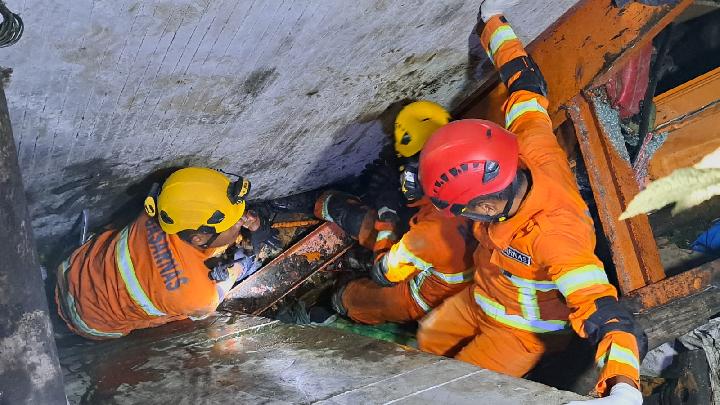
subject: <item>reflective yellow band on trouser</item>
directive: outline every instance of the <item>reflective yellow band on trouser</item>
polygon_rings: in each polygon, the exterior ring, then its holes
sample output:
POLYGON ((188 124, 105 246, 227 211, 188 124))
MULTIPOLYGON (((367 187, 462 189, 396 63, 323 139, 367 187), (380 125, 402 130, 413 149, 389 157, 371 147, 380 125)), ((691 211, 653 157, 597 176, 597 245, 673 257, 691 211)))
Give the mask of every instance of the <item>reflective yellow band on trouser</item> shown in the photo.
POLYGON ((531 112, 539 112, 543 113, 547 115, 547 110, 534 98, 529 100, 520 102, 513 104, 509 111, 506 113, 505 120, 505 127, 508 128, 521 116, 526 113, 531 112))
POLYGON ((633 351, 616 343, 612 343, 607 353, 599 358, 597 365, 601 370, 609 361, 615 361, 629 366, 639 370, 640 367, 639 360, 633 351))
POLYGON ((64 302, 60 302, 60 305, 67 310, 62 311, 66 316, 70 318, 69 321, 81 332, 91 336, 115 338, 122 337, 124 334, 117 332, 105 332, 89 327, 80 316, 76 307, 74 298, 67 288, 66 281, 66 273, 69 269, 69 264, 68 260, 64 260, 60 266, 58 277, 60 285, 58 298, 64 302))
POLYGON ((562 320, 553 320, 527 319, 518 315, 507 314, 504 306, 476 291, 474 293, 475 301, 486 314, 491 318, 501 323, 514 328, 535 333, 545 333, 562 331, 569 328, 569 322, 562 320))
POLYGON ((467 270, 463 272, 455 273, 443 273, 436 270, 433 267, 431 270, 432 274, 443 281, 448 284, 459 284, 467 282, 472 281, 474 273, 474 269, 472 268, 467 270))
POLYGON ((494 64, 494 56, 502 45, 507 41, 514 40, 518 39, 518 38, 512 29, 510 25, 502 25, 495 29, 495 30, 490 37, 488 48, 488 55, 494 64))
POLYGON ((556 282, 561 293, 566 297, 580 290, 594 285, 605 284, 609 284, 607 276, 603 269, 595 265, 586 265, 567 272, 557 279, 556 282))
POLYGON ((145 313, 151 316, 164 316, 166 314, 157 309, 147 296, 145 292, 142 288, 136 275, 134 265, 131 258, 128 242, 129 231, 129 227, 125 227, 120 233, 120 237, 116 245, 116 264, 119 272, 123 280, 129 294, 135 303, 142 308, 145 313))
POLYGON ((419 273, 409 281, 410 291, 411 295, 414 300, 420 307, 425 313, 429 312, 432 308, 422 297, 420 294, 420 289, 427 275, 426 273, 419 273))

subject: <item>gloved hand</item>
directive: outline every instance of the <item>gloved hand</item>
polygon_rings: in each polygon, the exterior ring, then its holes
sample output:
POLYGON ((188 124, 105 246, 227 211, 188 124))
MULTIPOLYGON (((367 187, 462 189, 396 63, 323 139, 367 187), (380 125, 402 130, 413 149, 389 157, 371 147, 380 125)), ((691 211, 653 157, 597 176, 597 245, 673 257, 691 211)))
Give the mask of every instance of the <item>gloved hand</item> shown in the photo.
POLYGON ((251 233, 251 243, 253 247, 253 251, 256 255, 260 253, 261 249, 265 245, 275 249, 280 249, 282 246, 279 239, 279 234, 277 229, 272 228, 270 223, 266 219, 261 217, 260 220, 260 225, 258 229, 251 233))
POLYGON ((480 8, 480 16, 483 22, 487 22, 491 17, 502 14, 510 8, 515 5, 519 4, 520 0, 482 0, 480 8))
POLYGON ((602 398, 583 401, 572 401, 566 405, 642 405, 643 401, 642 393, 636 388, 626 383, 618 383, 613 385, 608 396, 602 398))
POLYGON ((691 246, 691 249, 696 252, 708 254, 713 254, 720 250, 720 221, 716 221, 709 229, 698 236, 691 246))
POLYGON ((262 267, 262 263, 257 259, 255 255, 246 255, 244 251, 241 249, 237 251, 234 257, 235 262, 241 265, 242 271, 238 276, 235 282, 239 282, 245 279, 258 271, 262 267))
POLYGON ((370 164, 366 165, 365 172, 369 178, 367 186, 368 190, 380 190, 388 188, 397 188, 397 181, 396 177, 397 169, 392 163, 384 159, 376 159, 370 164))
POLYGON ((375 200, 375 207, 378 212, 378 218, 381 220, 387 220, 400 221, 397 213, 403 204, 402 195, 398 190, 393 189, 391 190, 386 190, 379 194, 375 200), (392 214, 395 216, 388 217, 387 214, 392 214))

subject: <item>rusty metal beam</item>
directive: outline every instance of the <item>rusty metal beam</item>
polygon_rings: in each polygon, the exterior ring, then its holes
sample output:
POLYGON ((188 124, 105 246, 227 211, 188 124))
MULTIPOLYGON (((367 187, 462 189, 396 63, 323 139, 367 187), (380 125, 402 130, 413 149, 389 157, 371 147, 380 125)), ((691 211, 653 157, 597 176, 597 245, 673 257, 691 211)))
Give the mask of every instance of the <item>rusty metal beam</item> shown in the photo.
MULTIPOLYGON (((635 2, 622 9, 615 7, 610 0, 585 0, 579 2, 526 48, 540 67, 548 83, 550 106, 549 111, 555 125, 559 125, 566 119, 561 108, 582 90, 605 82, 636 49, 640 49, 691 4, 693 0, 681 0, 677 4, 658 7, 648 6, 635 2)), ((505 85, 499 84, 492 89, 484 92, 474 105, 463 114, 462 118, 483 118, 504 123, 500 109, 507 96, 505 85)))
POLYGON ((713 287, 720 287, 720 259, 704 264, 687 271, 641 288, 634 291, 625 297, 624 303, 635 312, 642 312, 668 303, 675 300, 694 295, 713 287))
POLYGON ((598 119, 593 109, 582 95, 578 95, 570 103, 567 110, 573 123, 593 191, 604 232, 610 246, 621 292, 625 294, 665 278, 657 247, 646 215, 641 215, 626 221, 619 221, 618 218, 634 195, 638 192, 632 169, 628 162, 621 158, 613 146, 605 127, 598 119))
POLYGON ((255 315, 262 315, 275 303, 302 284, 308 277, 326 267, 337 259, 353 245, 354 241, 348 236, 336 225, 332 223, 324 223, 305 237, 267 264, 259 271, 233 288, 222 305, 223 309, 255 315))

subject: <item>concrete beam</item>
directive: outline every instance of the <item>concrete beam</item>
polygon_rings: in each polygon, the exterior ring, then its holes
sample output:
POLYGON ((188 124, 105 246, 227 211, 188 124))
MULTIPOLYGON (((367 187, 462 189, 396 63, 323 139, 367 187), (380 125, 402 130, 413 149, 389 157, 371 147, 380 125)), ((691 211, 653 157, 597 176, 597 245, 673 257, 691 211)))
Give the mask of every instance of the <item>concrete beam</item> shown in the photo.
POLYGON ((16 150, 4 92, 0 86, 0 320, 0 404, 65 404, 66 400, 50 322, 39 262, 35 250, 17 158, 16 150))

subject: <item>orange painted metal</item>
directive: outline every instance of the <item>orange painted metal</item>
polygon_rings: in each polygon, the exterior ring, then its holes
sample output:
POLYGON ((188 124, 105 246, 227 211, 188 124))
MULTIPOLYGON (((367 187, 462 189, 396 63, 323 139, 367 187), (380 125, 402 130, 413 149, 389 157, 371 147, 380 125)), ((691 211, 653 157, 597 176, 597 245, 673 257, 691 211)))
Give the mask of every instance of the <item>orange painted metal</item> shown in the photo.
POLYGON ((653 180, 667 175, 677 168, 692 166, 700 161, 702 157, 720 147, 720 88, 720 67, 714 70, 658 96, 654 100, 657 108, 655 133, 667 132, 669 137, 650 162, 649 173, 653 180))
POLYGON ((715 260, 674 276, 638 289, 625 297, 624 301, 634 312, 639 312, 666 304, 675 300, 685 298, 714 287, 720 287, 717 282, 720 277, 720 260, 715 260))
MULTIPOLYGON (((621 9, 614 6, 612 0, 583 0, 578 3, 526 48, 541 69, 549 87, 550 114, 556 127, 566 119, 561 108, 582 90, 593 84, 599 85, 616 73, 634 50, 640 50, 658 33, 691 4, 693 0, 682 0, 676 4, 657 7, 649 6, 634 2, 621 9)), ((476 103, 463 114, 462 118, 482 118, 504 123, 500 109, 507 96, 505 85, 499 84, 493 88, 483 93, 476 103)))
POLYGON ((643 215, 619 222, 618 218, 634 195, 639 191, 634 179, 633 171, 629 163, 620 157, 613 147, 606 129, 591 106, 581 94, 572 99, 567 109, 569 115, 574 125, 580 148, 586 167, 604 232, 610 246, 621 292, 626 294, 652 283, 662 280, 665 276, 655 241, 647 217, 643 215))

